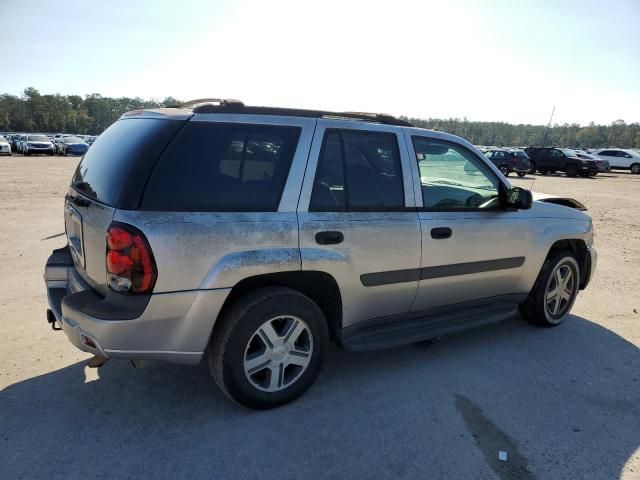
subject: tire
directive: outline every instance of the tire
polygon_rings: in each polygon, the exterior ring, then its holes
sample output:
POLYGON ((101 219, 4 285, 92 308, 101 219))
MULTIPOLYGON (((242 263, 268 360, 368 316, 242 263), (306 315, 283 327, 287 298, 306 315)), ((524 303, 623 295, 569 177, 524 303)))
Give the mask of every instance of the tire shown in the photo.
POLYGON ((510 172, 508 167, 505 165, 503 165, 499 167, 499 169, 504 176, 506 177, 508 176, 510 172))
POLYGON ((598 172, 593 172, 589 174, 589 175, 594 177, 598 175, 598 172))
POLYGON ((548 170, 544 169, 540 169, 539 172, 542 175, 546 175, 548 172, 548 170))
POLYGON ((573 164, 570 164, 566 166, 566 175, 569 177, 574 177, 578 174, 578 170, 577 166, 573 164))
POLYGON ((551 174, 555 174, 556 172, 556 170, 551 170, 549 171, 551 174))
POLYGON ((537 166, 535 162, 530 162, 530 168, 529 173, 531 174, 535 174, 536 172, 537 166))
POLYGON ((30 152, 28 150, 24 150, 23 155, 26 156, 30 156, 30 152))
POLYGON ((640 163, 635 163, 630 166, 630 170, 632 174, 640 174, 640 163))
POLYGON ((523 177, 527 174, 524 172, 517 172, 517 176, 522 178, 523 177))
POLYGON ((260 410, 278 407, 294 400, 304 393, 314 382, 320 372, 325 348, 328 342, 328 333, 326 321, 320 308, 309 298, 297 291, 281 287, 267 287, 251 292, 232 305, 215 329, 207 352, 209 367, 216 384, 229 398, 246 407, 260 410), (263 356, 265 362, 252 367, 248 361, 259 362, 263 356), (287 362, 303 362, 307 359, 305 367, 287 362), (254 374, 246 373, 248 368, 253 370, 254 374), (296 351, 297 355, 290 355, 289 351, 296 351), (285 340, 296 336, 293 342, 285 340), (269 348, 268 343, 272 344, 276 348, 269 348), (302 356, 301 353, 308 353, 308 357, 302 356), (278 378, 272 377, 275 370, 278 378))
POLYGON ((579 289, 580 270, 575 257, 571 252, 564 250, 551 254, 545 261, 527 300, 518 306, 522 317, 532 324, 547 327, 556 326, 563 322, 569 314, 577 296, 579 289), (558 290, 558 282, 556 271, 560 271, 560 278, 571 283, 569 286, 563 289, 563 294, 551 296, 552 292, 558 290), (568 281, 566 272, 570 272, 572 277, 568 281))

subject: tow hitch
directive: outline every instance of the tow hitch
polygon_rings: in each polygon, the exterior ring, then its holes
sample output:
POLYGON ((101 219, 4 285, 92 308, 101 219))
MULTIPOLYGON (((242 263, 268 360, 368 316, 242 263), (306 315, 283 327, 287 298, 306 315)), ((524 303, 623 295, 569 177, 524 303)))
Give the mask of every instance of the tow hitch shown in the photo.
POLYGON ((52 310, 51 309, 47 309, 47 314, 46 312, 47 317, 47 321, 51 326, 52 330, 57 331, 58 331, 62 330, 61 326, 59 326, 56 318, 52 310))

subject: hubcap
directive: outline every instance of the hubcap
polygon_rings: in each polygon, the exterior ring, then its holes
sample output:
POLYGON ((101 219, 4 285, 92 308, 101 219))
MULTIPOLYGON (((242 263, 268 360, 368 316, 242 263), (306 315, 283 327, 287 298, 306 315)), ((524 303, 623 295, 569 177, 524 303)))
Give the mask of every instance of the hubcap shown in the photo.
POLYGON ((567 312, 571 304, 577 285, 575 275, 573 269, 565 263, 557 266, 555 270, 551 276, 547 286, 545 298, 545 307, 549 316, 556 320, 562 318, 567 312))
POLYGON ((633 164, 631 168, 632 173, 636 174, 640 173, 640 165, 636 164, 633 164))
POLYGON ((309 327, 302 319, 291 316, 279 316, 267 321, 253 333, 245 349, 243 364, 246 378, 255 388, 268 392, 275 392, 285 389, 297 381, 307 368, 310 362, 313 351, 313 338, 309 327))

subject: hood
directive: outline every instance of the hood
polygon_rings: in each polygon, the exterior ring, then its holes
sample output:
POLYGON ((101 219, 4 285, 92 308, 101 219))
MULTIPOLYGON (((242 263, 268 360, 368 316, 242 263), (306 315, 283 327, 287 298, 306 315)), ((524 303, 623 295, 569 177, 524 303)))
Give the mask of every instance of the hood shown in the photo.
POLYGON ((580 211, 587 211, 587 207, 583 204, 577 200, 569 197, 558 196, 536 192, 532 192, 533 200, 537 202, 548 203, 570 208, 580 211))

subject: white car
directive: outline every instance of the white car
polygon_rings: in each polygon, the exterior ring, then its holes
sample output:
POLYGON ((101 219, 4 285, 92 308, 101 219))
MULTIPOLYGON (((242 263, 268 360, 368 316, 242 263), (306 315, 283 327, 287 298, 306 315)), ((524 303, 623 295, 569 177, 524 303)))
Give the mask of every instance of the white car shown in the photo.
POLYGON ((11 155, 11 146, 9 142, 4 137, 0 135, 0 155, 11 155))
POLYGON ((598 156, 609 161, 611 169, 630 169, 631 172, 635 174, 640 174, 640 153, 629 149, 605 149, 598 151, 597 156, 598 156))

